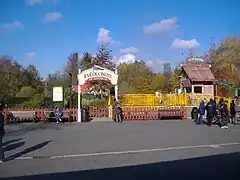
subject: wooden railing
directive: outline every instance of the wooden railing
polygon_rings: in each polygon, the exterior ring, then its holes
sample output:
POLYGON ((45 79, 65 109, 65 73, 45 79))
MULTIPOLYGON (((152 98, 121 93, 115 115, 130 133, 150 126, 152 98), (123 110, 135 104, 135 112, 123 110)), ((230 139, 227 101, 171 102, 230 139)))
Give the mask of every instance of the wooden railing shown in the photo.
MULTIPOLYGON (((44 114, 45 111, 54 111, 54 109, 38 108, 39 109, 22 108, 10 108, 3 110, 7 113, 13 111, 35 111, 37 116, 39 120, 43 120, 45 119, 44 114)), ((109 112, 108 107, 93 107, 89 109, 90 116, 93 117, 108 117, 109 112)), ((63 111, 67 111, 70 112, 71 115, 74 121, 75 120, 77 119, 77 109, 75 108, 71 109, 63 109, 63 111)))
MULTIPOLYGON (((184 119, 186 116, 186 108, 182 107, 123 107, 123 111, 124 119, 127 120, 156 120, 168 117, 168 118, 179 119, 184 119)), ((109 117, 109 107, 91 107, 89 111, 91 117, 100 117, 98 118, 105 117, 109 117)), ((36 115, 39 120, 45 120, 44 113, 46 111, 55 111, 51 109, 5 109, 5 112, 18 111, 35 111, 36 115)), ((70 112, 72 118, 75 122, 77 119, 77 109, 63 109, 63 111, 67 111, 70 112)))

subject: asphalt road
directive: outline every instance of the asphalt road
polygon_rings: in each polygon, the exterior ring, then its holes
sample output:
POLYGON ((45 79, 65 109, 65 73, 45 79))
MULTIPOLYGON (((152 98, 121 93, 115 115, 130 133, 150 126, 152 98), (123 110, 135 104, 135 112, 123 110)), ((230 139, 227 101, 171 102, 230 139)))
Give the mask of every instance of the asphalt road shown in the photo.
POLYGON ((69 124, 22 124, 10 125, 6 127, 7 131, 4 141, 5 154, 8 160, 7 162, 0 164, 0 178, 5 179, 18 180, 27 179, 55 179, 59 180, 64 179, 82 179, 86 180, 103 179, 150 179, 204 179, 212 178, 217 179, 240 180, 240 126, 230 126, 228 130, 217 127, 208 127, 204 125, 196 125, 190 121, 170 121, 135 121, 118 124, 111 122, 104 122, 79 124, 75 123, 69 124))

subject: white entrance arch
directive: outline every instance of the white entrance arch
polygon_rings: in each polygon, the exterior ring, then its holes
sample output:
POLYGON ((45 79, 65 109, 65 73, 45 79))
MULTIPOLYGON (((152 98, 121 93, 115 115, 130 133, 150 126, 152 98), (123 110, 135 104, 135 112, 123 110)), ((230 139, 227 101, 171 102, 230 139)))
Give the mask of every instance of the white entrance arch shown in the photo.
POLYGON ((84 85, 87 81, 98 80, 103 80, 110 81, 113 86, 114 84, 115 92, 115 99, 118 100, 118 84, 117 86, 118 80, 118 75, 117 70, 116 68, 115 72, 105 68, 99 67, 101 66, 94 65, 93 67, 83 71, 80 70, 82 69, 79 69, 78 74, 78 117, 77 121, 80 122, 82 122, 81 115, 81 85, 84 85))

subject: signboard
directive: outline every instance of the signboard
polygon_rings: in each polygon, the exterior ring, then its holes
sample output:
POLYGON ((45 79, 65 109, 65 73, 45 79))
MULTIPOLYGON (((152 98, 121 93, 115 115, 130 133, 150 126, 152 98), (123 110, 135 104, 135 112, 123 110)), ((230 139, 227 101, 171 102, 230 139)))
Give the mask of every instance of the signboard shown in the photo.
POLYGON ((80 85, 84 85, 87 81, 96 80, 105 80, 109 81, 114 85, 118 84, 117 83, 118 77, 119 76, 112 71, 98 66, 93 66, 93 67, 82 72, 78 76, 78 80, 80 85))
POLYGON ((100 71, 96 72, 91 72, 84 74, 84 78, 86 79, 90 79, 94 80, 99 79, 106 79, 107 80, 112 78, 112 75, 109 73, 103 71, 100 71))
POLYGON ((63 100, 63 87, 59 86, 61 87, 53 87, 53 102, 62 102, 63 100))
POLYGON ((191 57, 193 58, 188 58, 188 61, 199 61, 204 62, 204 59, 196 57, 191 57))
POLYGON ((213 86, 211 85, 204 85, 203 88, 203 94, 212 94, 213 92, 213 86))

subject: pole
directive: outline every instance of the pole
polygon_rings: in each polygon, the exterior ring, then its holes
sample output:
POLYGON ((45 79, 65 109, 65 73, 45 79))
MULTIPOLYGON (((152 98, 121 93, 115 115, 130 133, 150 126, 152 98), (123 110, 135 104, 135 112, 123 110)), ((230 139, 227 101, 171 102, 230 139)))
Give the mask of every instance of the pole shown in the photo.
POLYGON ((71 82, 73 82, 72 77, 72 73, 70 73, 69 72, 70 82, 69 89, 70 87, 69 92, 69 97, 70 95, 69 100, 69 107, 71 110, 72 106, 72 87, 73 83, 71 82))
MULTIPOLYGON (((118 84, 114 85, 115 93, 115 98, 117 102, 118 100, 118 85, 116 85, 118 84)), ((118 74, 117 67, 115 70, 115 74, 118 74)))
MULTIPOLYGON (((81 105, 81 87, 79 83, 79 80, 78 81, 78 117, 77 121, 80 122, 82 122, 81 105)), ((81 75, 81 69, 79 69, 78 74, 78 80, 79 78, 80 73, 81 75)))

